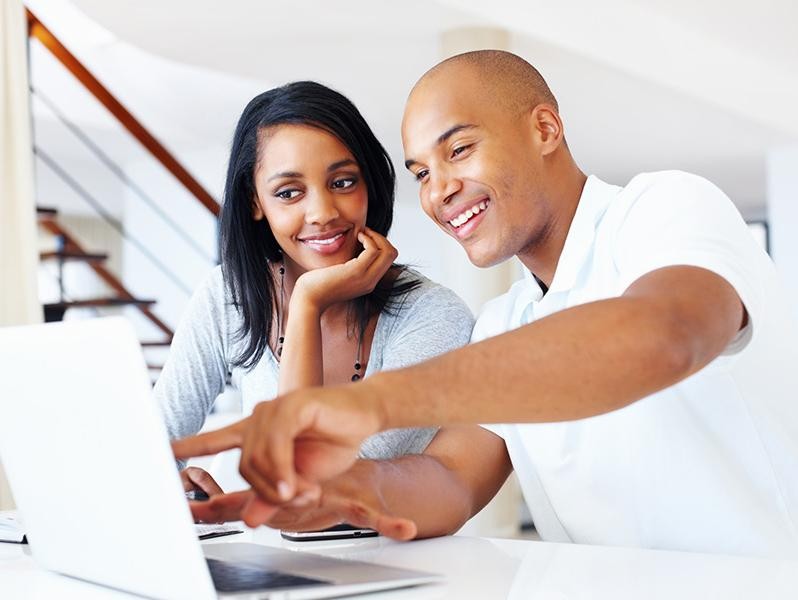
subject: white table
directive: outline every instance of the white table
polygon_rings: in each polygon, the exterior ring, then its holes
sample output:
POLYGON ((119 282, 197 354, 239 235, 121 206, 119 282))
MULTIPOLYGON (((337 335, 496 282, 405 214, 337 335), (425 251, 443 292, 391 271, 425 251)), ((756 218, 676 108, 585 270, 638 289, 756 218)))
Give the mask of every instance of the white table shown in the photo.
MULTIPOLYGON (((368 599, 425 598, 445 599, 540 598, 575 599, 579 598, 644 599, 731 599, 798 598, 798 561, 757 559, 684 553, 455 536, 407 543, 397 543, 380 538, 342 542, 285 542, 272 530, 261 529, 245 534, 210 540, 204 543, 248 541, 391 565, 437 572, 447 576, 447 583, 370 595, 368 599)), ((0 543, 0 597, 4 600, 82 599, 131 599, 129 595, 54 574, 40 569, 32 559, 27 546, 0 543)))

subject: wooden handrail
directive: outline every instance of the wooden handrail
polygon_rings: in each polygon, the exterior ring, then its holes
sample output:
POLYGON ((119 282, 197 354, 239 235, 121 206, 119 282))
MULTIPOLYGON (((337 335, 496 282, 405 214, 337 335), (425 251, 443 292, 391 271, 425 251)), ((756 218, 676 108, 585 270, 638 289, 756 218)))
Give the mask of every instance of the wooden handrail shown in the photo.
POLYGON ((26 8, 29 36, 35 38, 45 46, 61 64, 67 68, 99 102, 103 104, 117 119, 142 145, 212 213, 217 217, 220 212, 220 205, 204 188, 174 157, 82 64, 39 20, 30 10, 26 8))

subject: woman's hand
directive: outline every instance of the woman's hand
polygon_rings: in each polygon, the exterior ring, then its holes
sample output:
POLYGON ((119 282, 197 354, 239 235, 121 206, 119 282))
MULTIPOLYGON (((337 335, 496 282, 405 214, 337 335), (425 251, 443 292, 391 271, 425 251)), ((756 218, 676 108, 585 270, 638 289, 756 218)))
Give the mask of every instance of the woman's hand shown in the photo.
POLYGON ((370 293, 385 274, 398 256, 398 252, 385 237, 367 227, 363 232, 358 233, 358 238, 364 249, 360 254, 345 263, 306 272, 297 279, 291 298, 292 307, 297 303, 305 303, 316 310, 320 314, 333 304, 350 300, 370 293))
POLYGON ((175 457, 179 459, 212 454, 235 447, 242 448, 239 472, 252 486, 263 501, 277 507, 303 493, 312 493, 319 484, 350 469, 355 462, 362 440, 384 428, 385 411, 381 404, 368 395, 368 389, 360 385, 354 386, 303 389, 256 405, 250 416, 224 428, 171 442, 175 457))
POLYGON ((214 495, 223 494, 223 490, 221 488, 209 473, 198 467, 188 467, 179 472, 185 492, 200 491, 206 493, 209 497, 214 495))

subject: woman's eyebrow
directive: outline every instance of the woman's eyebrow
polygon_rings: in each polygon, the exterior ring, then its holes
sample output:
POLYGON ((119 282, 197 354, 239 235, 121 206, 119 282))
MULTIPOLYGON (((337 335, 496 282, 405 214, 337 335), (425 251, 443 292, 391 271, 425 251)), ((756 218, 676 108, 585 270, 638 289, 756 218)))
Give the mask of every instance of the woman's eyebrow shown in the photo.
POLYGON ((342 167, 347 166, 354 165, 352 166, 357 166, 357 162, 351 158, 347 158, 333 163, 327 168, 328 173, 336 170, 342 167))
POLYGON ((302 174, 298 172, 292 171, 285 171, 274 174, 267 179, 267 182, 280 178, 301 178, 302 174))

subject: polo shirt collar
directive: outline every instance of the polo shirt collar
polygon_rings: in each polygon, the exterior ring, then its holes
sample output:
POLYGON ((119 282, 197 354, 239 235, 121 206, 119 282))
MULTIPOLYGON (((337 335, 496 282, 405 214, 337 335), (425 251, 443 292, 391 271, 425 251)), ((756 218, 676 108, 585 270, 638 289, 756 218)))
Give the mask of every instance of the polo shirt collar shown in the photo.
POLYGON ((610 203, 617 195, 621 188, 607 184, 592 174, 587 178, 561 254, 548 293, 555 293, 572 289, 581 270, 586 260, 591 253, 596 234, 597 227, 610 203))
MULTIPOLYGON (((585 261, 591 252, 598 224, 610 203, 621 188, 607 184, 591 174, 586 181, 559 260, 552 283, 547 293, 546 299, 560 291, 568 291, 574 286, 577 277, 585 261)), ((523 268, 524 285, 520 287, 514 301, 510 316, 510 322, 516 325, 528 323, 532 317, 532 306, 544 298, 543 290, 528 269, 523 268)))

